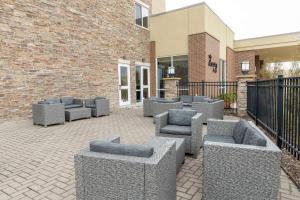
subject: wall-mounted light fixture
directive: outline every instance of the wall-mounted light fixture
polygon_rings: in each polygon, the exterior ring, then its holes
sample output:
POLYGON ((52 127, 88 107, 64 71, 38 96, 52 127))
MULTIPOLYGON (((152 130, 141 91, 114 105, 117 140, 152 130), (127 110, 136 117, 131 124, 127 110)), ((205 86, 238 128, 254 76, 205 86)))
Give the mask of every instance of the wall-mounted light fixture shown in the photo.
POLYGON ((242 73, 248 73, 250 69, 250 62, 248 61, 242 61, 241 64, 241 69, 242 73))
POLYGON ((127 56, 126 58, 125 54, 122 58, 123 60, 127 60, 127 56))
POLYGON ((142 62, 145 63, 146 59, 144 58, 142 58, 142 62))

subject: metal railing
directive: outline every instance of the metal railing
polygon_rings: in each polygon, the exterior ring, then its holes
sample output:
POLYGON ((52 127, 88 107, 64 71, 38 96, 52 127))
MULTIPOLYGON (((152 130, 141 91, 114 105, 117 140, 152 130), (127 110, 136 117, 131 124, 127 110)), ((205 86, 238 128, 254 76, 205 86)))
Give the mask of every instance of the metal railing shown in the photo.
POLYGON ((247 113, 259 124, 270 133, 272 137, 276 138, 278 147, 285 148, 298 159, 300 159, 300 77, 284 78, 279 75, 277 79, 267 80, 259 80, 247 83, 247 113))
POLYGON ((236 113, 237 111, 237 90, 238 84, 236 81, 230 82, 207 82, 204 81, 200 82, 178 82, 177 87, 177 96, 189 95, 194 96, 206 96, 212 99, 223 99, 225 104, 224 107, 227 114, 230 113, 236 113))

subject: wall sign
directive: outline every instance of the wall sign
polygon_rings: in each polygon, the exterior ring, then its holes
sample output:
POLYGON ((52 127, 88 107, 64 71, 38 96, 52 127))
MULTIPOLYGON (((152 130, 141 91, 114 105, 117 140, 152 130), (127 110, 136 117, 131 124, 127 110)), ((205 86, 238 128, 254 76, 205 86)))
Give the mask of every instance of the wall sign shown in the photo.
POLYGON ((208 66, 213 68, 213 72, 216 73, 217 73, 217 70, 218 64, 214 62, 212 62, 212 55, 211 54, 207 57, 209 58, 208 65, 208 66))

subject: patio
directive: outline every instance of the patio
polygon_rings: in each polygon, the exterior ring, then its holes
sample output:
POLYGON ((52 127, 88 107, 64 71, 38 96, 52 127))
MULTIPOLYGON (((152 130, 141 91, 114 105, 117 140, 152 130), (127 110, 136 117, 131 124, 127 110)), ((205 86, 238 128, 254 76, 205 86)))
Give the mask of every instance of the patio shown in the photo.
MULTIPOLYGON (((108 137, 114 135, 120 135, 122 142, 135 144, 144 143, 151 137, 154 136, 154 126, 152 122, 152 118, 143 118, 141 108, 133 108, 129 110, 123 109, 115 111, 108 117, 94 118, 87 120, 81 120, 63 125, 52 126, 45 128, 38 126, 33 126, 31 120, 0 122, 0 139, 1 143, 0 150, 1 155, 0 162, 0 200, 11 199, 65 199, 63 200, 75 199, 75 188, 73 156, 75 152, 87 146, 89 141, 95 139, 108 137)), ((197 200, 201 199, 202 185, 202 149, 197 159, 187 157, 186 161, 180 172, 177 176, 177 199, 185 200, 190 199, 197 200)), ((282 170, 281 177, 280 199, 293 200, 300 199, 300 192, 282 170)))

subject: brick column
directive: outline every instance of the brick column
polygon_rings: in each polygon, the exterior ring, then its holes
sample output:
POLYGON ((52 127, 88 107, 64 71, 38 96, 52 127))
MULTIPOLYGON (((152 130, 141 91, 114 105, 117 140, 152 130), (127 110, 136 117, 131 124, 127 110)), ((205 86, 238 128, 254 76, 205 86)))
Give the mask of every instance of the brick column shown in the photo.
POLYGON ((177 84, 179 80, 180 82, 181 78, 164 78, 163 81, 164 81, 165 91, 165 98, 167 99, 171 99, 177 97, 177 84))
POLYGON ((237 96, 237 100, 238 116, 242 117, 246 115, 247 113, 247 81, 254 81, 256 77, 255 75, 248 75, 244 76, 238 76, 236 77, 238 81, 237 96))

